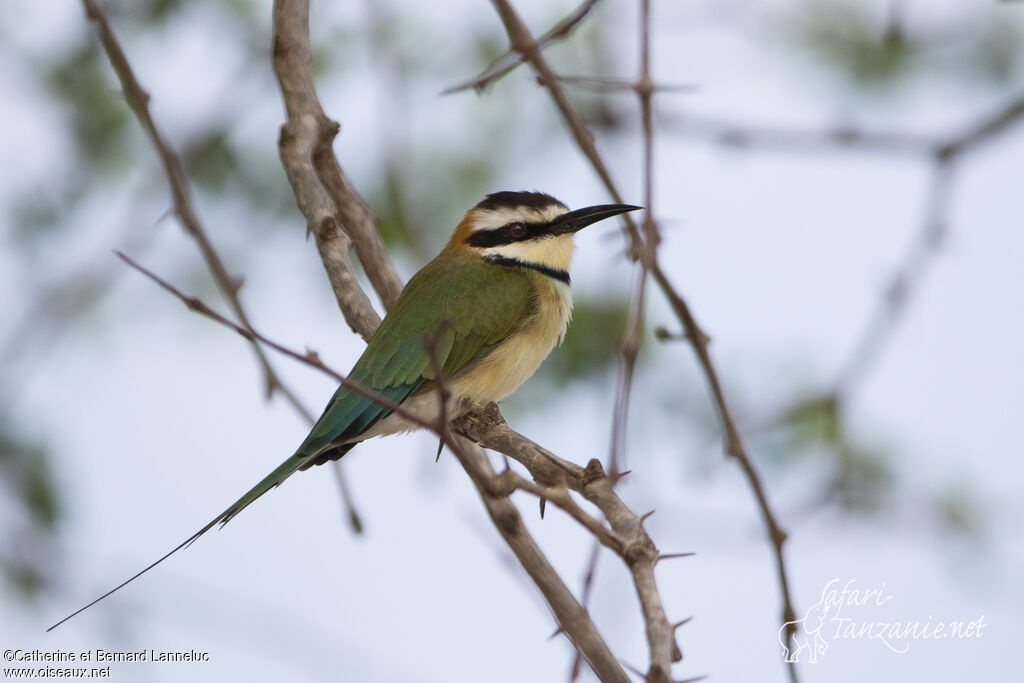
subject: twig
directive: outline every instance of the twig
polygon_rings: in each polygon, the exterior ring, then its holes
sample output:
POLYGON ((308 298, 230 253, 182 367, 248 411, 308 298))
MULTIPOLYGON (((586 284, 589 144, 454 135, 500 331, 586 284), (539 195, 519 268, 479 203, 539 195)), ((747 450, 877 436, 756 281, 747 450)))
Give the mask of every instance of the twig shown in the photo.
MULTIPOLYGON (((585 609, 589 609, 590 599, 594 585, 601 547, 600 541, 595 540, 592 544, 591 553, 586 566, 580 598, 581 603, 585 609)), ((569 683, 574 683, 579 676, 582 662, 582 658, 579 652, 576 651, 570 671, 569 683)))
MULTIPOLYGON (((744 473, 758 504, 774 551, 776 567, 782 596, 782 622, 786 627, 787 645, 791 645, 796 632, 795 622, 796 618, 790 591, 787 568, 784 557, 783 548, 787 536, 777 521, 758 473, 747 453, 744 444, 727 403, 719 379, 708 350, 709 340, 692 315, 684 299, 674 289, 657 263, 651 274, 668 297, 669 302, 684 328, 706 379, 724 431, 726 454, 736 459, 744 473)), ((786 667, 792 682, 797 683, 798 677, 795 665, 789 662, 786 667)))
POLYGON ((495 473, 481 450, 475 445, 453 437, 447 426, 418 416, 358 382, 344 377, 323 363, 315 352, 299 353, 275 342, 249 328, 243 328, 218 313, 200 299, 185 294, 169 283, 120 252, 116 252, 121 259, 176 297, 191 310, 228 327, 247 339, 258 342, 330 376, 348 388, 420 426, 436 433, 454 453, 473 480, 499 530, 522 565, 546 598, 565 633, 586 657, 602 681, 624 682, 628 680, 587 614, 571 594, 527 531, 516 508, 509 499, 509 494, 517 488, 551 500, 570 514, 605 543, 615 545, 617 539, 598 522, 582 511, 568 495, 566 491, 535 485, 520 478, 516 480, 495 473))
POLYGON ((838 126, 821 130, 776 126, 765 126, 718 120, 710 117, 695 115, 665 115, 664 122, 674 133, 707 139, 723 144, 738 147, 758 147, 793 152, 846 149, 887 154, 906 154, 950 161, 976 149, 1020 122, 1024 115, 1024 94, 1019 94, 960 133, 946 136, 928 136, 902 131, 867 130, 854 126, 838 126))
POLYGON ((952 163, 940 161, 935 164, 927 198, 922 227, 906 255, 892 274, 874 312, 861 332, 853 349, 839 373, 832 393, 837 400, 848 397, 855 388, 855 384, 865 379, 895 331, 898 322, 904 313, 911 297, 920 286, 925 272, 935 254, 941 249, 949 229, 947 214, 953 175, 952 163))
MULTIPOLYGON (((240 282, 230 274, 212 245, 192 206, 187 181, 182 170, 180 161, 168 144, 152 118, 148 106, 149 96, 138 82, 131 67, 104 14, 94 0, 82 0, 88 18, 95 23, 100 41, 120 81, 125 99, 149 138, 159 157, 171 192, 175 213, 179 218, 184 229, 195 241, 221 293, 225 298, 243 325, 248 326, 248 318, 238 296, 240 282)), ((267 395, 279 390, 300 410, 304 410, 292 394, 284 388, 257 344, 253 347, 265 376, 267 395)))
MULTIPOLYGON (((603 683, 629 683, 629 678, 604 641, 586 611, 574 597, 527 530, 519 512, 506 493, 492 484, 498 476, 481 448, 461 438, 453 451, 474 484, 495 526, 552 609, 561 632, 565 634, 586 659, 594 672, 603 683)), ((493 447, 482 442, 487 448, 493 447)))
MULTIPOLYGON (((180 159, 167 142, 151 115, 148 106, 149 96, 137 79, 131 66, 104 13, 95 0, 82 0, 88 19, 95 23, 98 35, 105 52, 120 81, 126 101, 141 125, 160 159, 171 193, 174 210, 187 234, 193 238, 219 290, 243 326, 252 327, 239 295, 241 280, 230 274, 210 240, 191 203, 188 181, 182 169, 180 159)), ((266 397, 270 397, 276 392, 281 394, 286 400, 309 424, 313 424, 315 417, 279 377, 258 344, 253 342, 252 347, 264 375, 266 397)), ((343 482, 344 476, 340 470, 335 474, 341 483, 339 490, 351 521, 353 531, 359 533, 362 527, 358 514, 343 482)))
POLYGON ((968 126, 965 131, 948 139, 935 150, 937 157, 941 160, 950 160, 961 157, 967 152, 974 150, 1016 125, 1024 118, 1024 94, 1019 94, 999 109, 985 117, 973 126, 968 126))
MULTIPOLYGON (((602 77, 574 76, 558 75, 559 80, 563 83, 594 92, 637 91, 637 81, 602 77)), ((687 84, 652 84, 651 93, 685 93, 695 91, 699 86, 687 84)))
POLYGON ((926 155, 933 153, 939 141, 934 138, 907 132, 893 131, 870 131, 851 126, 838 126, 820 130, 791 127, 754 125, 745 123, 726 121, 695 115, 666 114, 662 118, 664 126, 676 134, 705 139, 724 145, 740 148, 755 148, 777 149, 789 152, 815 152, 846 148, 852 150, 890 154, 926 155))
POLYGON ((652 653, 667 660, 665 664, 653 661, 647 677, 653 683, 671 681, 671 663, 681 659, 682 655, 675 641, 673 630, 666 617, 654 576, 654 569, 660 553, 643 526, 642 518, 627 507, 612 489, 616 480, 606 475, 599 461, 593 458, 585 468, 559 458, 509 427, 493 403, 482 411, 476 410, 455 421, 455 428, 483 446, 505 454, 527 467, 534 479, 545 486, 555 488, 561 485, 580 493, 601 511, 618 541, 618 548, 605 544, 619 555, 630 570, 644 617, 652 653))
MULTIPOLYGON (((482 92, 523 63, 524 57, 522 53, 514 49, 510 49, 496 59, 486 68, 482 74, 474 79, 447 88, 440 93, 444 95, 451 94, 472 88, 478 93, 482 92)), ((537 49, 542 49, 554 41, 567 38, 575 27, 582 21, 596 4, 599 0, 585 0, 581 5, 541 37, 536 43, 537 49)))
POLYGON ((242 337, 254 343, 260 343, 276 351, 327 374, 344 386, 348 387, 356 393, 388 409, 422 428, 433 429, 436 425, 431 421, 426 420, 356 380, 350 379, 336 372, 321 361, 317 353, 311 351, 304 354, 294 351, 262 335, 249 327, 243 327, 226 318, 197 297, 187 295, 164 279, 139 264, 123 253, 117 251, 113 252, 128 265, 152 280, 165 290, 179 299, 190 310, 232 329, 242 337))
MULTIPOLYGON (((641 2, 640 41, 640 72, 637 82, 629 84, 629 89, 638 95, 643 127, 643 179, 645 212, 644 225, 646 238, 642 246, 644 257, 636 260, 634 295, 631 302, 621 352, 622 360, 619 371, 612 416, 612 428, 609 469, 613 475, 625 467, 625 449, 630 404, 637 360, 642 342, 648 275, 648 264, 658 248, 657 231, 652 217, 654 213, 653 196, 653 122, 651 101, 653 93, 650 66, 650 9, 648 0, 641 2)), ((595 548, 587 575, 588 582, 592 582, 596 567, 597 556, 595 548)), ((589 591, 584 591, 584 606, 588 605, 589 591)), ((578 668, 573 666, 573 680, 578 668)))
POLYGON ((840 402, 849 398, 856 383, 864 380, 890 340, 900 319, 905 313, 909 299, 920 287, 928 267, 945 242, 950 228, 948 216, 957 164, 968 154, 1024 120, 1024 94, 1010 101, 965 130, 932 145, 932 175, 920 229, 905 257, 895 268, 874 312, 868 321, 838 375, 830 394, 833 400, 840 402))
POLYGON ((611 472, 615 473, 625 466, 624 457, 625 436, 627 428, 631 392, 639 350, 643 339, 643 326, 649 265, 656 261, 660 238, 654 218, 655 211, 653 192, 653 83, 650 67, 650 0, 641 0, 640 42, 640 72, 633 90, 638 97, 642 123, 643 157, 644 218, 642 226, 643 237, 641 258, 637 259, 638 269, 635 291, 636 295, 631 305, 622 352, 623 361, 616 395, 611 454, 611 472))
MULTIPOLYGON (((594 137, 568 99, 558 81, 558 77, 550 67, 534 41, 531 34, 516 12, 506 0, 492 0, 508 34, 512 49, 522 55, 524 59, 530 63, 541 85, 547 88, 575 141, 596 171, 615 203, 623 203, 623 199, 594 143, 594 137)), ((627 213, 622 215, 630 240, 633 257, 637 259, 642 240, 631 215, 627 213)))
MULTIPOLYGON (((338 128, 322 111, 312 79, 308 0, 274 0, 274 65, 288 112, 288 122, 282 129, 280 144, 281 158, 310 231, 331 234, 331 240, 318 238, 318 247, 330 275, 331 267, 345 267, 337 252, 343 251, 340 226, 345 228, 358 250, 361 242, 365 251, 387 255, 373 226, 372 213, 341 171, 329 144, 338 128), (335 253, 330 258, 323 253, 333 240, 335 253)), ((508 498, 489 491, 490 481, 496 475, 479 447, 460 448, 441 435, 474 482, 493 521, 519 561, 544 596, 567 636, 585 656, 600 679, 620 683, 628 680, 584 610, 580 607, 524 527, 518 511, 508 498)), ((356 279, 331 277, 331 282, 347 320, 362 320, 357 331, 368 338, 378 323, 367 299, 347 290, 359 287, 356 279)), ((359 251, 363 266, 386 306, 392 302, 401 287, 389 258, 368 258, 359 251)))
MULTIPOLYGON (((708 338, 692 315, 685 301, 671 285, 657 261, 656 254, 647 248, 639 230, 626 216, 626 228, 632 244, 634 258, 648 259, 647 265, 656 282, 669 300, 691 343, 712 395, 712 399, 722 423, 727 454, 739 462, 758 503, 774 551, 783 605, 780 623, 795 622, 795 612, 792 603, 783 550, 786 536, 779 525, 768 501, 758 474, 747 453, 724 396, 717 373, 708 351, 708 338)), ((492 0, 509 35, 513 48, 521 51, 534 69, 542 85, 548 90, 578 145, 604 183, 610 195, 617 201, 621 201, 620 195, 593 141, 593 136, 567 98, 557 78, 541 53, 535 49, 529 32, 507 0, 492 0)), ((651 639, 649 634, 649 645, 651 649, 651 667, 648 673, 648 680, 668 680, 670 663, 664 655, 663 639, 651 639)), ((797 680, 796 668, 791 665, 787 667, 792 682, 797 680)), ((788 627, 787 638, 792 638, 796 628, 788 627)))

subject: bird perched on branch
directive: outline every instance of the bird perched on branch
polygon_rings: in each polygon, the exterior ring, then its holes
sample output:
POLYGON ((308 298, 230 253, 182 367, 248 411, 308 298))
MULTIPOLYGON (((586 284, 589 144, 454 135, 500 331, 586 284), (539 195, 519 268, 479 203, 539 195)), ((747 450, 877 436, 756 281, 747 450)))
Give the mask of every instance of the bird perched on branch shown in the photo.
POLYGON ((347 377, 377 394, 371 399, 342 383, 307 437, 292 456, 209 523, 164 556, 112 590, 55 624, 52 629, 112 594, 219 524, 224 525, 251 503, 297 471, 338 459, 367 438, 415 429, 421 425, 379 403, 381 397, 430 424, 444 414, 455 420, 468 402, 485 404, 508 396, 531 375, 565 334, 572 307, 568 267, 574 252, 574 234, 588 225, 641 207, 617 204, 594 206, 573 211, 549 195, 538 192, 498 192, 489 195, 466 213, 441 253, 410 279, 347 377), (438 391, 438 367, 446 391, 438 391), (441 412, 441 394, 447 395, 445 413, 441 412))

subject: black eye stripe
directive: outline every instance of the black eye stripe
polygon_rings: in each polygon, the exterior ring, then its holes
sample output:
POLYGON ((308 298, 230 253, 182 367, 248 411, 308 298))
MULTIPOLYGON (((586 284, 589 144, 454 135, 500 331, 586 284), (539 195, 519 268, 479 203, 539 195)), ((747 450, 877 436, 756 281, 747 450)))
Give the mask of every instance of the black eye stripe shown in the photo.
POLYGON ((547 235, 548 224, 533 224, 514 221, 500 227, 486 230, 479 230, 473 233, 466 239, 466 243, 471 246, 485 248, 503 245, 547 235), (513 235, 514 226, 520 226, 523 230, 522 234, 518 236, 513 235))

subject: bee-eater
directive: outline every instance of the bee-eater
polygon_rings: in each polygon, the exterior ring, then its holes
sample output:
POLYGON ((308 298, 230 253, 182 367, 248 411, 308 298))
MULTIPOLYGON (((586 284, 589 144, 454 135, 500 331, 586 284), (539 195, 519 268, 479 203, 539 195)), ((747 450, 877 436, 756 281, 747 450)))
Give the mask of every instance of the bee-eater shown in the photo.
MULTIPOLYGON (((441 413, 433 362, 441 367, 449 399, 445 414, 452 419, 459 417, 467 401, 484 404, 504 398, 529 378, 564 336, 572 311, 569 269, 576 231, 600 220, 642 208, 623 204, 601 205, 571 211, 557 199, 541 192, 499 192, 488 195, 464 215, 442 252, 409 280, 348 376, 427 421, 435 421, 441 413), (433 357, 424 344, 433 338, 433 357)), ((362 440, 414 429, 420 426, 343 385, 339 387, 307 437, 293 455, 209 523, 164 556, 112 590, 52 626, 50 630, 112 594, 219 524, 226 524, 252 502, 296 472, 340 458, 362 440)))

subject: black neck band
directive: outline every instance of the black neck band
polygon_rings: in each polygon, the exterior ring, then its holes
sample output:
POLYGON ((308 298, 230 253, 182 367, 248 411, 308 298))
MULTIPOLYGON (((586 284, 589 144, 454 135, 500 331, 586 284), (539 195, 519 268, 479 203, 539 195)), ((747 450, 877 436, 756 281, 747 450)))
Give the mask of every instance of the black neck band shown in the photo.
POLYGON ((570 274, 566 271, 553 268, 540 264, 530 262, 522 261, 518 259, 497 255, 489 255, 485 257, 487 261, 493 264, 509 268, 518 269, 524 268, 533 270, 559 281, 567 285, 571 285, 570 274))

